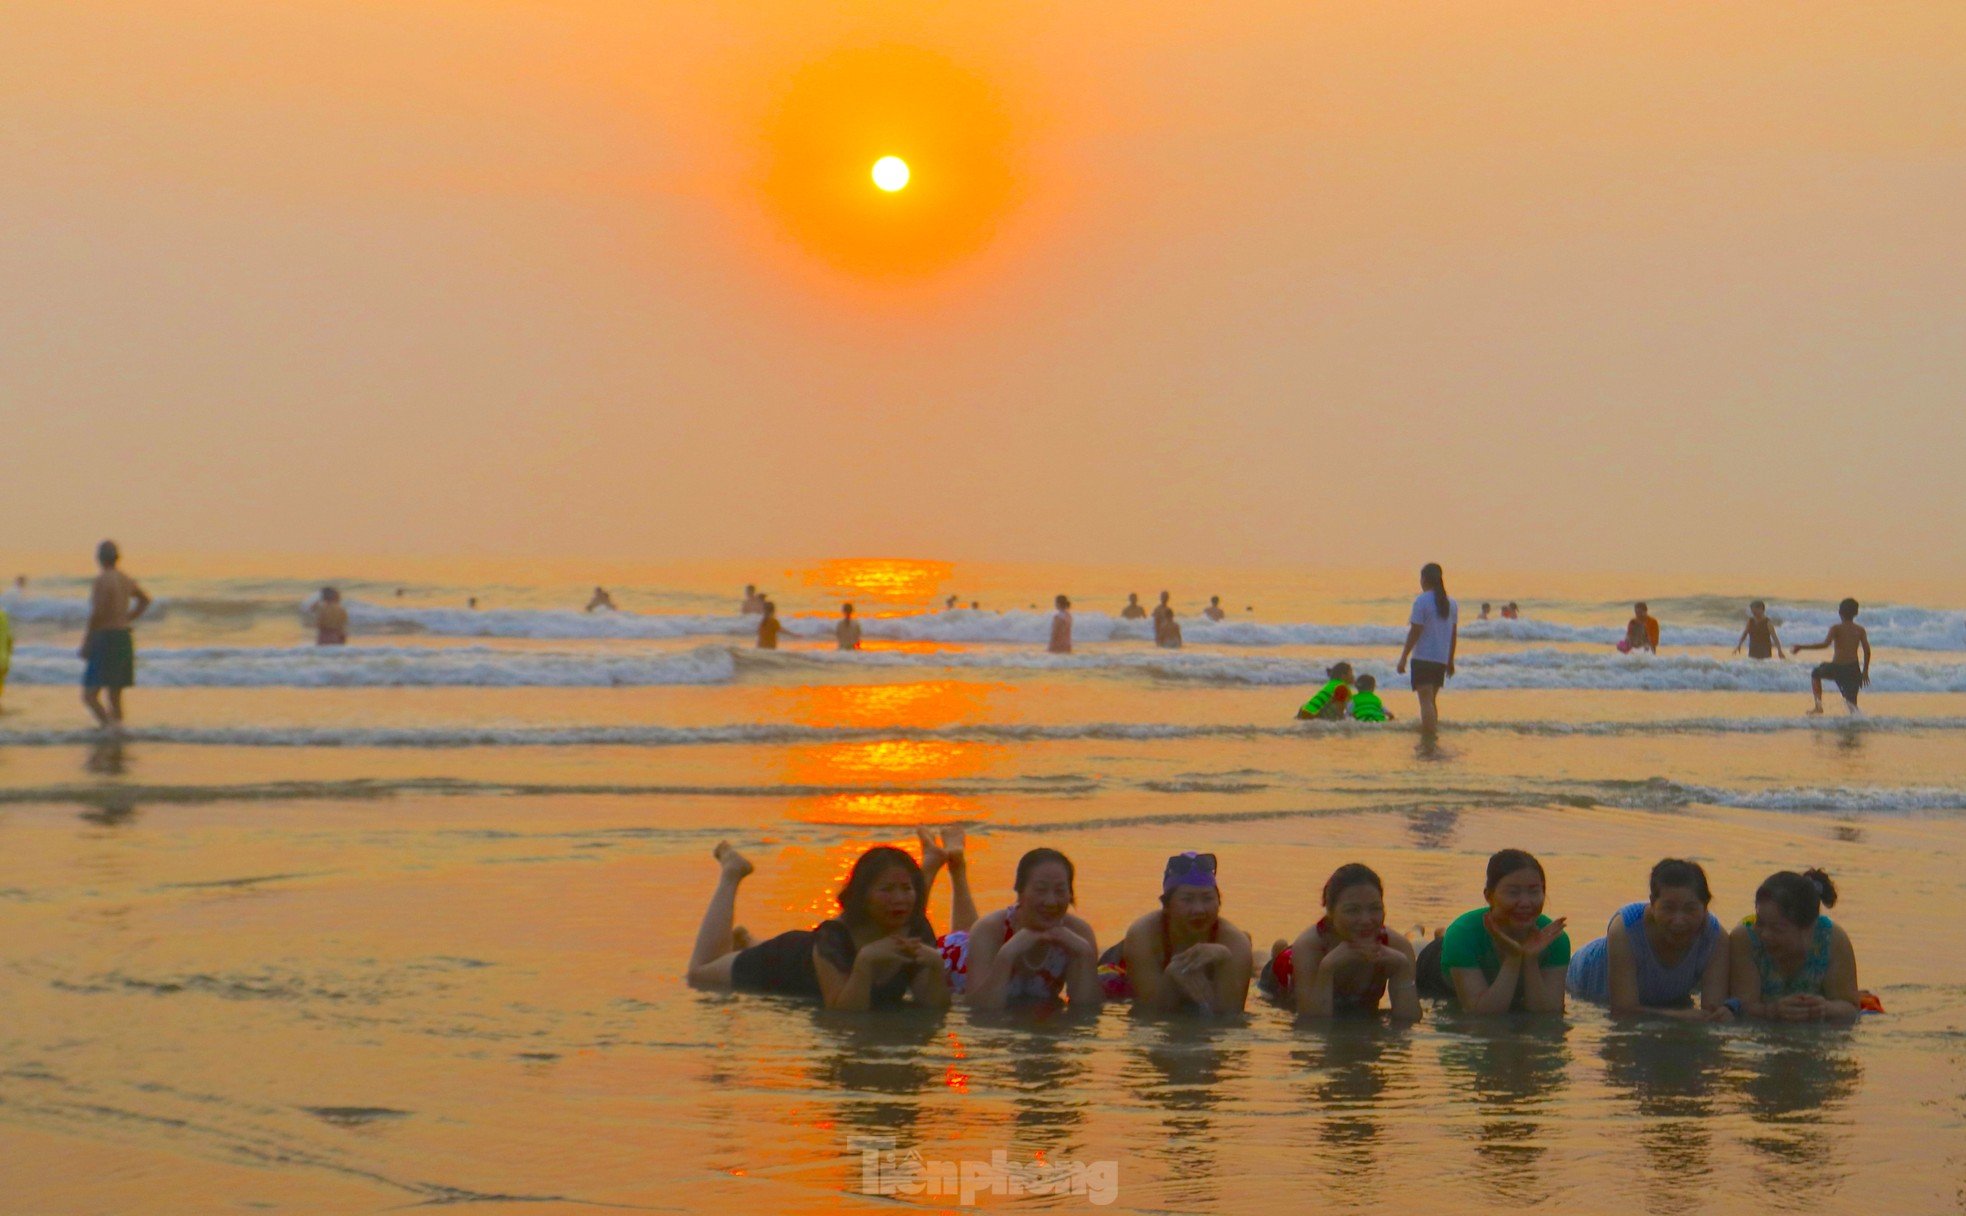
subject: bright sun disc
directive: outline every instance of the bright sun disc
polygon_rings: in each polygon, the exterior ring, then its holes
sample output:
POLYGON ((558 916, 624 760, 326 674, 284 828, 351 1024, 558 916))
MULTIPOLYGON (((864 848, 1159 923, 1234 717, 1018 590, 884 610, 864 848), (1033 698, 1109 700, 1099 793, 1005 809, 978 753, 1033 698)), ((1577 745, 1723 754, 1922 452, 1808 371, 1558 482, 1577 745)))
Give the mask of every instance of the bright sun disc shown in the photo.
POLYGON ((875 183, 882 191, 893 192, 898 191, 907 185, 910 177, 909 167, 901 158, 894 156, 884 156, 873 165, 872 176, 875 183))

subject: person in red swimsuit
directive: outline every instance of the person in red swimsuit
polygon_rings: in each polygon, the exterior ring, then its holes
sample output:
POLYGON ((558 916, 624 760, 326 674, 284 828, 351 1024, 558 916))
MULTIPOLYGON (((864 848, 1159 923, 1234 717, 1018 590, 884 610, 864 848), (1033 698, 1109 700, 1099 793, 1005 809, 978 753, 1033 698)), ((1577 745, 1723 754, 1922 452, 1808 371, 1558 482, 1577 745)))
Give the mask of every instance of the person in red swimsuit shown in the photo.
POLYGON ((1206 1014, 1240 1013, 1245 1009, 1253 968, 1249 935, 1220 916, 1221 902, 1215 855, 1185 852, 1169 858, 1164 873, 1160 910, 1137 919, 1129 928, 1122 943, 1102 959, 1101 975, 1109 998, 1132 997, 1137 1009, 1160 1012, 1197 1011, 1206 1014))
POLYGON ((1321 896, 1325 915, 1287 947, 1280 944, 1263 970, 1259 986, 1272 997, 1292 1003, 1301 1017, 1326 1017, 1354 1013, 1377 1014, 1382 999, 1390 990, 1392 1015, 1399 1020, 1416 1020, 1422 1017, 1416 981, 1416 951, 1403 935, 1386 929, 1383 884, 1376 872, 1361 863, 1342 865, 1326 882, 1321 896))
MULTIPOLYGON (((1055 849, 1041 847, 1027 852, 1018 862, 1015 879, 1016 901, 1011 907, 979 918, 969 932, 959 960, 965 1002, 975 1010, 999 1010, 1009 1006, 1054 1006, 1066 999, 1074 1010, 1097 1010, 1102 1000, 1097 970, 1099 951, 1092 926, 1070 912, 1075 899, 1075 870, 1069 858, 1055 849)), ((951 933, 944 941, 945 961, 947 957, 951 933)))

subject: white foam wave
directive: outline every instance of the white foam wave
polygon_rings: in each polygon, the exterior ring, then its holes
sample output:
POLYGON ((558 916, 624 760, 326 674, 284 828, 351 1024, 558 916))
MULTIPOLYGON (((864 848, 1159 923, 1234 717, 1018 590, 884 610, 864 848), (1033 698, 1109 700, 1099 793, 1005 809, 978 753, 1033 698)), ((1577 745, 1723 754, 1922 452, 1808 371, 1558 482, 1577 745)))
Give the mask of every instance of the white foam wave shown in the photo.
POLYGON ((1687 784, 1657 778, 1614 795, 1610 800, 1616 804, 1649 807, 1700 804, 1744 809, 1786 811, 1903 813, 1942 810, 1966 810, 1966 790, 1927 786, 1782 787, 1746 789, 1687 784))
MULTIPOLYGON (((998 744, 1085 741, 1155 742, 1218 738, 1336 739, 1415 730, 1410 720, 1383 724, 1281 721, 1268 723, 1226 724, 1105 722, 1049 724, 981 723, 939 727, 833 727, 786 723, 753 723, 682 727, 647 724, 593 724, 534 726, 501 723, 387 727, 274 725, 262 726, 138 726, 124 736, 130 741, 190 746, 455 749, 487 747, 620 747, 653 748, 732 745, 804 745, 903 740, 998 744)), ((1454 722, 1454 733, 1494 733, 1537 736, 1639 736, 1815 732, 1906 733, 1966 731, 1966 717, 1817 719, 1798 716, 1780 718, 1686 718, 1646 721, 1573 722, 1540 720, 1454 722)), ((101 740, 98 732, 78 727, 0 729, 0 746, 83 746, 101 740)))
MULTIPOLYGON (((522 651, 473 646, 435 647, 379 646, 319 647, 145 647, 138 657, 139 680, 144 684, 172 687, 508 687, 523 686, 602 687, 719 684, 733 680, 736 666, 728 647, 705 646, 683 651, 648 653, 522 651)), ((10 680, 26 684, 62 684, 78 682, 82 664, 73 651, 58 647, 26 646, 17 648, 10 680)))
MULTIPOLYGON (((347 602, 356 634, 426 634, 434 636, 552 640, 656 640, 750 636, 758 618, 739 615, 577 611, 573 610, 428 607, 350 597, 347 602)), ((1050 611, 958 610, 889 617, 862 616, 863 635, 869 639, 968 645, 1043 645, 1049 637, 1050 611)), ((1195 614, 1183 614, 1180 625, 1189 644, 1255 648, 1285 646, 1398 647, 1407 627, 1397 619, 1374 623, 1263 622, 1233 618, 1217 623, 1195 614)), ((1893 605, 1865 608, 1861 617, 1879 647, 1931 651, 1966 651, 1966 612, 1893 605)), ((1463 618, 1462 637, 1478 641, 1612 646, 1623 635, 1623 615, 1617 612, 1600 624, 1574 624, 1538 618, 1512 620, 1463 618)), ((1664 619, 1663 642, 1668 649, 1687 646, 1731 648, 1740 636, 1740 624, 1713 621, 1728 600, 1706 596, 1664 619)), ((176 614, 209 617, 271 616, 298 620, 304 602, 274 597, 161 597, 151 611, 160 620, 176 614)), ((80 627, 87 619, 86 599, 24 596, 0 592, 0 603, 18 622, 80 627)), ((1151 641, 1150 624, 1094 610, 1075 611, 1074 638, 1079 646, 1151 641)), ((1830 605, 1776 605, 1769 608, 1786 642, 1817 641, 1837 616, 1830 605)), ((830 619, 800 616, 787 620, 795 637, 830 637, 830 619)))

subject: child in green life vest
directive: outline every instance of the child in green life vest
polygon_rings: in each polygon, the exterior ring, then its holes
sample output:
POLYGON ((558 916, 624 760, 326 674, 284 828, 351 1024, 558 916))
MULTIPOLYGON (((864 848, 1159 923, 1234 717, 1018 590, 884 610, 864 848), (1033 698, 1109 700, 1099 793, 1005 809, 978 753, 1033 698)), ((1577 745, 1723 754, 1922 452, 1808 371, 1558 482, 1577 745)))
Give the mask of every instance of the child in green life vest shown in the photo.
POLYGON ((1376 694, 1376 678, 1368 674, 1357 677, 1356 691, 1350 700, 1351 714, 1355 720, 1363 722, 1383 722, 1393 718, 1376 694))
POLYGON ((1345 715, 1345 708, 1352 695, 1349 685, 1354 676, 1350 663, 1340 662, 1327 669, 1327 681, 1300 709, 1295 717, 1300 720, 1320 719, 1341 720, 1345 715))

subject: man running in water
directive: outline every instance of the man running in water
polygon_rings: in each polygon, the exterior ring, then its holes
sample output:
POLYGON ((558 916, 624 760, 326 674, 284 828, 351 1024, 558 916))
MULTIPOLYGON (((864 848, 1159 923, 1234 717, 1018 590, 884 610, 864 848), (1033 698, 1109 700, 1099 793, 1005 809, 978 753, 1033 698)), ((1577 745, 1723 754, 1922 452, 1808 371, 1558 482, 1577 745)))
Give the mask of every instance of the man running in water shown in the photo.
POLYGON ((101 571, 92 585, 90 614, 79 654, 85 661, 83 701, 101 727, 119 726, 123 720, 122 691, 134 683, 134 651, 132 627, 152 603, 150 597, 135 581, 117 568, 121 553, 113 541, 104 540, 98 547, 97 556, 101 571), (105 688, 110 701, 106 710, 101 701, 105 688))
POLYGON ((1858 698, 1861 688, 1869 683, 1872 653, 1866 630, 1854 622, 1860 607, 1856 598, 1846 598, 1839 606, 1840 622, 1830 627, 1823 643, 1794 645, 1791 649, 1795 653, 1817 649, 1832 649, 1831 661, 1820 664, 1811 671, 1814 706, 1808 713, 1812 716, 1823 714, 1823 682, 1826 678, 1835 681, 1851 715, 1859 712, 1858 698), (1861 651, 1861 666, 1857 660, 1861 651))

